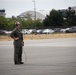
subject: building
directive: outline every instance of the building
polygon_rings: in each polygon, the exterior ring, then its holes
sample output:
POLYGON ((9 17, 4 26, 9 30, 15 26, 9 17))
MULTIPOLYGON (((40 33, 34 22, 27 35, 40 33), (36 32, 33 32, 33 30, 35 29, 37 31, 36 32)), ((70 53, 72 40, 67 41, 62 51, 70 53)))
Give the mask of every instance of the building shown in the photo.
POLYGON ((0 9, 0 16, 4 16, 4 18, 6 14, 4 9, 0 9))
MULTIPOLYGON (((17 16, 18 17, 26 19, 26 20, 30 18, 34 20, 35 16, 34 15, 34 11, 27 11, 25 12, 24 12, 17 16)), ((44 15, 38 12, 36 12, 36 19, 40 19, 42 20, 46 17, 44 15)))

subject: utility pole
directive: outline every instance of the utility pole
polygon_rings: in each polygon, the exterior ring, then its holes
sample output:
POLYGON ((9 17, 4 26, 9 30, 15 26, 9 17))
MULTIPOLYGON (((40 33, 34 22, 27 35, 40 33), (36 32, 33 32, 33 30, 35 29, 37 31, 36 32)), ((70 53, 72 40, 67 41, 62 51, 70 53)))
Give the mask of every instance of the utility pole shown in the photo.
POLYGON ((36 2, 37 1, 33 0, 34 4, 34 16, 35 26, 35 30, 36 28, 36 2))

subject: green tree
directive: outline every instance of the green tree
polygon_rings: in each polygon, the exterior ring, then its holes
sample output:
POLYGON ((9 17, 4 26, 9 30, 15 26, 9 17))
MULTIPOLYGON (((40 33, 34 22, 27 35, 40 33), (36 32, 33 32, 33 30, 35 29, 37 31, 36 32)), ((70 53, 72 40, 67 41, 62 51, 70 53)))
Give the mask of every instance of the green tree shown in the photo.
POLYGON ((0 29, 6 29, 6 28, 8 24, 7 23, 7 19, 5 17, 1 16, 0 17, 0 29))
POLYGON ((34 29, 36 24, 36 28, 40 28, 44 25, 43 24, 40 19, 38 19, 35 21, 31 19, 27 19, 29 20, 23 20, 21 21, 22 27, 23 29, 27 29, 25 28, 30 29, 34 29))
POLYGON ((11 18, 7 18, 8 24, 6 28, 8 30, 12 30, 15 26, 15 24, 16 20, 14 20, 11 18))
POLYGON ((66 17, 65 15, 66 21, 66 25, 70 27, 73 26, 75 26, 76 24, 76 19, 75 10, 70 7, 66 10, 66 17))
POLYGON ((51 27, 59 27, 63 26, 63 16, 61 12, 59 11, 57 11, 53 9, 50 13, 51 14, 47 15, 43 22, 44 26, 46 27, 50 26, 51 27))
POLYGON ((43 28, 43 21, 41 19, 37 19, 35 25, 36 23, 36 29, 43 28))

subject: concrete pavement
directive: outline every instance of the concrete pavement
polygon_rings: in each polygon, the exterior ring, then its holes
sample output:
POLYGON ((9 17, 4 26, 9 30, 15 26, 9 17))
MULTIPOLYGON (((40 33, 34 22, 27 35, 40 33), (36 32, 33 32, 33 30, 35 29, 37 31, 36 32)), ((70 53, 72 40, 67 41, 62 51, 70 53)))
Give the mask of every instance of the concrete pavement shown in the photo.
POLYGON ((13 60, 13 41, 7 41, 3 42, 5 41, 0 42, 0 75, 76 75, 76 38, 71 38, 73 39, 69 38, 71 39, 52 39, 36 40, 29 40, 25 41, 25 45, 23 49, 26 53, 27 59, 27 63, 26 60, 25 54, 23 51, 23 60, 25 63, 26 64, 20 65, 14 65, 13 60))

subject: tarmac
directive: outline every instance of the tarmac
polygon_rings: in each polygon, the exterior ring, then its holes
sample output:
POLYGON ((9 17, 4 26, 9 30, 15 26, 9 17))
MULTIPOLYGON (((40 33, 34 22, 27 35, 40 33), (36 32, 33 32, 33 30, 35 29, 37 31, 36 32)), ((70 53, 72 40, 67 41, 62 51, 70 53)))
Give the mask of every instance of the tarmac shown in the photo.
POLYGON ((76 38, 63 38, 59 39, 51 39, 35 40, 25 40, 24 42, 23 53, 22 57, 24 58, 22 58, 24 63, 23 65, 14 65, 13 57, 14 53, 13 45, 13 41, 0 41, 0 75, 76 75, 76 38))

